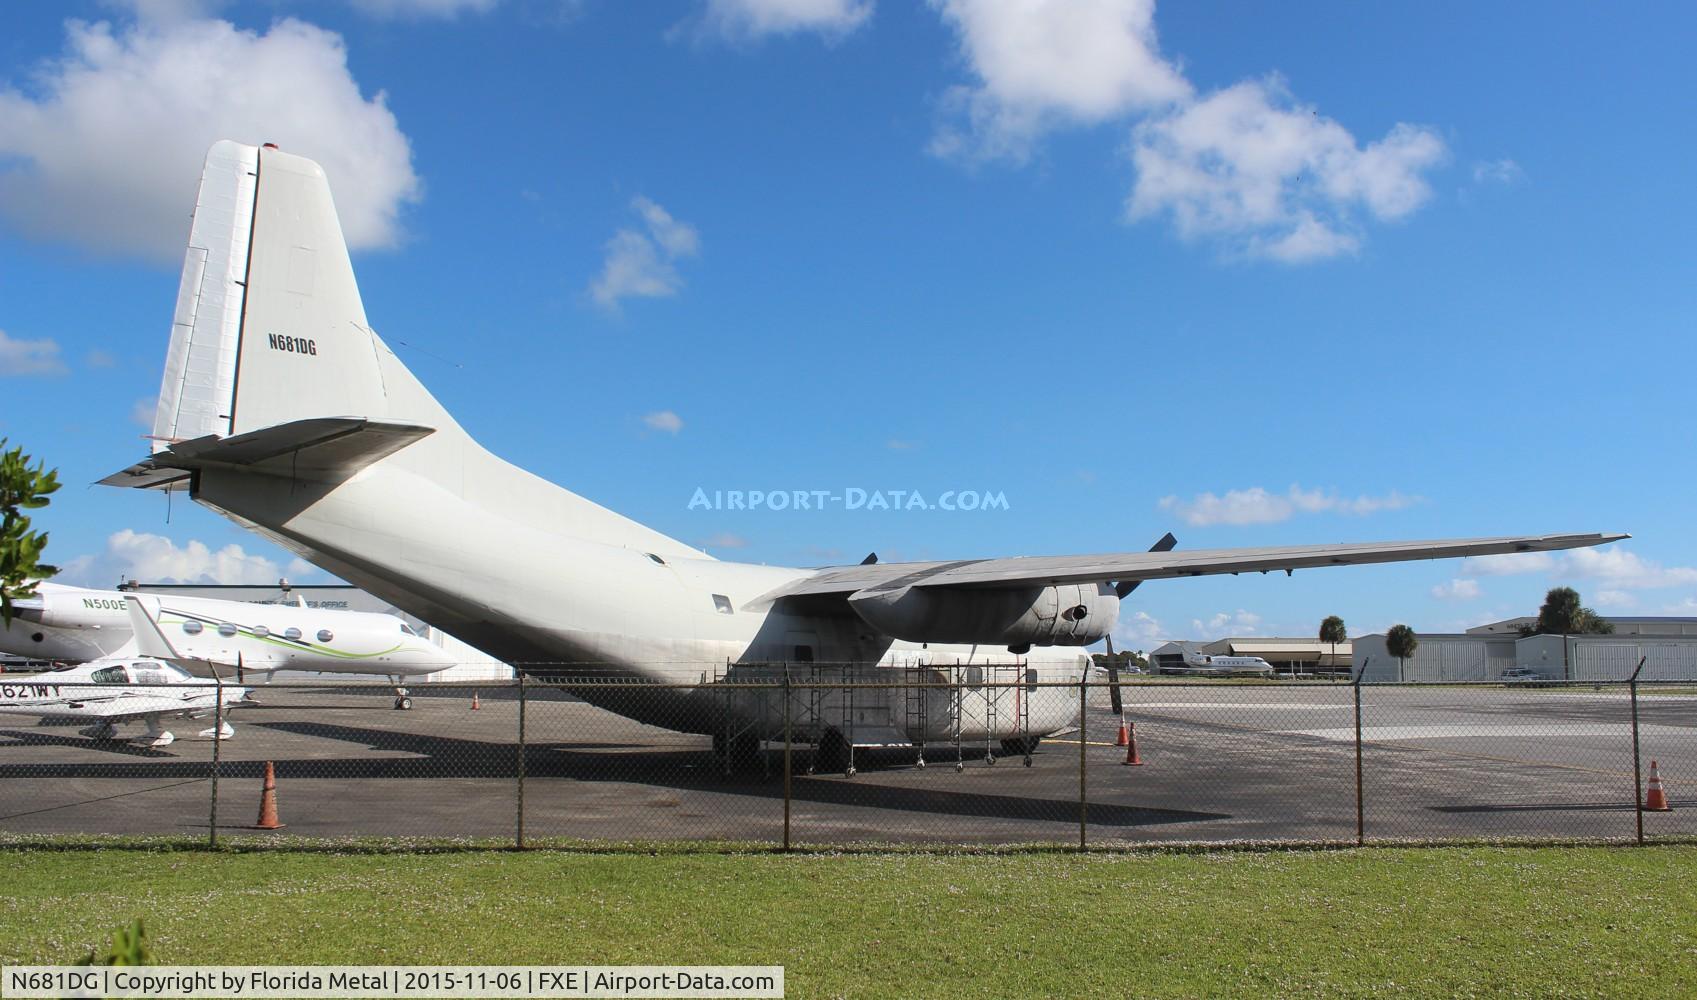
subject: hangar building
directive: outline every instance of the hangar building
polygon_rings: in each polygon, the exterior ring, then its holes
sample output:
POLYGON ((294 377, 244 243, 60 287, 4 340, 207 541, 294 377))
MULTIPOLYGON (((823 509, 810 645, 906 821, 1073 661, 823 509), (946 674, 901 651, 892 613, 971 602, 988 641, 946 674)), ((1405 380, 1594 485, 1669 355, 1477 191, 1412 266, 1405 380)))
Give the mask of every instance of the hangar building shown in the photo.
POLYGON ((1463 634, 1418 634, 1416 653, 1401 664, 1387 652, 1383 633, 1355 638, 1356 659, 1365 666, 1367 682, 1404 681, 1495 681, 1510 668, 1526 668, 1552 680, 1621 681, 1628 679, 1642 657, 1645 661, 1640 680, 1697 680, 1697 618, 1674 617, 1654 618, 1606 617, 1617 631, 1608 635, 1519 635, 1520 625, 1534 625, 1536 618, 1518 618, 1476 627, 1463 634))

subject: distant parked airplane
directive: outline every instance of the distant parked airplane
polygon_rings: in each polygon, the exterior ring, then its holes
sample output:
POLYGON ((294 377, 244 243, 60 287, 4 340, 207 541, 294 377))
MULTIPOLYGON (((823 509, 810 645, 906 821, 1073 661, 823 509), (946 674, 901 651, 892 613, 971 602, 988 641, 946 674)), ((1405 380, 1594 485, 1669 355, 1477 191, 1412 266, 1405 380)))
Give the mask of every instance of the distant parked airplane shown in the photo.
POLYGON ((389 675, 396 685, 396 708, 411 708, 404 680, 455 666, 455 660, 396 615, 308 608, 302 604, 260 604, 204 598, 92 590, 41 583, 36 596, 15 600, 16 616, 10 628, 0 631, 0 650, 41 659, 80 660, 141 655, 173 659, 193 674, 209 678, 216 672, 239 683, 266 680, 278 670, 389 675), (164 643, 140 641, 130 604, 140 607, 143 622, 155 621, 164 643))

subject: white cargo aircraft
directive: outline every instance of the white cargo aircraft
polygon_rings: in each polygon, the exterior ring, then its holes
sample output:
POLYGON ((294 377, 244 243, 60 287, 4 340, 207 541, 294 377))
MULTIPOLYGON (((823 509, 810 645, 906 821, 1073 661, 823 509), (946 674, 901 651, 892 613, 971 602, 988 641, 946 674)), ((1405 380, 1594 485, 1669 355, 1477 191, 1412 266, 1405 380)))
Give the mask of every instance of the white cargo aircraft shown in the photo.
POLYGON ((263 682, 279 670, 388 675, 396 684, 396 708, 412 707, 403 680, 453 667, 454 659, 395 615, 309 608, 302 604, 261 604, 205 598, 106 591, 38 583, 36 596, 14 600, 16 615, 10 627, 0 631, 0 650, 36 658, 71 661, 136 655, 169 658, 193 674, 263 682), (137 622, 156 622, 162 640, 156 642, 134 627, 137 622), (132 603, 142 613, 139 620, 131 610, 132 603))
MULTIPOLYGON (((1200 551, 994 558, 795 569, 721 561, 507 463, 479 446, 417 380, 368 323, 325 175, 312 160, 278 150, 223 141, 212 146, 205 163, 180 284, 149 458, 102 482, 144 488, 186 488, 195 500, 500 659, 536 673, 645 682, 697 681, 727 666, 779 661, 925 669, 1019 657, 1021 678, 1078 681, 1090 663, 1078 650, 1110 634, 1123 597, 1144 580, 1574 548, 1612 541, 1625 535, 1575 534, 1200 551)), ((630 717, 683 731, 719 732, 728 700, 700 691, 637 683, 579 690, 584 698, 630 717)), ((1017 742, 1073 724, 1076 699, 1029 697, 1024 715, 1006 708, 977 715, 984 738, 1017 742)), ((915 739, 937 732, 935 718, 915 739)))

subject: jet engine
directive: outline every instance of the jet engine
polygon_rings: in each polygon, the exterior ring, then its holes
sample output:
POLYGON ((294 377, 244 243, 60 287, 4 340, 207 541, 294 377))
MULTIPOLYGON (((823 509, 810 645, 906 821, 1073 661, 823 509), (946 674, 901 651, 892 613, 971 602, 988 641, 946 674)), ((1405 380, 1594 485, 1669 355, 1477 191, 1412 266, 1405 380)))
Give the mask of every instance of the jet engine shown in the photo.
POLYGON ((859 591, 849 597, 849 604, 861 619, 884 634, 908 641, 1011 646, 1046 645, 1085 646, 1106 636, 1117 621, 1120 601, 1111 584, 1090 583, 1009 588, 911 587, 859 591))

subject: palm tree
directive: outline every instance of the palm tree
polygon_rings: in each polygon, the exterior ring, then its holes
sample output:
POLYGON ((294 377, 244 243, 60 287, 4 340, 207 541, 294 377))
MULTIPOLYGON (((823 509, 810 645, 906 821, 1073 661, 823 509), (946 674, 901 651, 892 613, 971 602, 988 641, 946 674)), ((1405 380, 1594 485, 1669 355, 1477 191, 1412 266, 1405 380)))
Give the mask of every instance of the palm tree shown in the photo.
POLYGON ((1386 634, 1386 642, 1387 652, 1398 659, 1398 681, 1404 680, 1404 660, 1413 655, 1419 643, 1418 638, 1412 629, 1404 624, 1398 624, 1391 627, 1386 634))
POLYGON ((1336 645, 1341 642, 1347 641, 1348 636, 1344 620, 1335 614, 1325 618, 1320 625, 1318 635, 1319 641, 1331 644, 1331 673, 1335 680, 1336 656, 1336 645))

